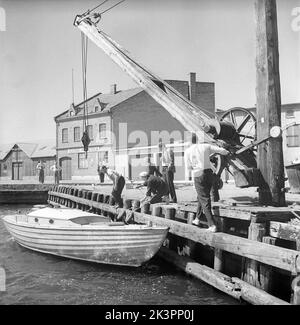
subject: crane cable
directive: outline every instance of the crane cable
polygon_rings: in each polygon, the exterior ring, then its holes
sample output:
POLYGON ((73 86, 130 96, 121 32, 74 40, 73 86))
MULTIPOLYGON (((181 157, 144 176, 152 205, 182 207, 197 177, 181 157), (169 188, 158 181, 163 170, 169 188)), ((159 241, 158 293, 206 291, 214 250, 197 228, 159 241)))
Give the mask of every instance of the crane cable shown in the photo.
POLYGON ((90 142, 90 139, 88 133, 88 115, 87 94, 87 61, 88 43, 88 39, 86 35, 82 33, 81 34, 81 40, 82 62, 82 70, 83 92, 83 135, 81 140, 83 144, 85 153, 86 153, 86 159, 87 157, 88 146, 90 142))
MULTIPOLYGON (((82 71, 83 93, 83 133, 81 141, 82 141, 84 148, 86 158, 87 158, 88 144, 89 146, 91 140, 90 139, 88 132, 88 120, 87 89, 87 64, 88 42, 88 38, 82 31, 81 33, 81 37, 82 71)), ((98 14, 100 15, 112 9, 121 3, 125 1, 126 0, 122 0, 105 10, 98 14)), ((92 9, 88 11, 90 13, 98 8, 108 1, 109 0, 105 0, 97 6, 92 9)))

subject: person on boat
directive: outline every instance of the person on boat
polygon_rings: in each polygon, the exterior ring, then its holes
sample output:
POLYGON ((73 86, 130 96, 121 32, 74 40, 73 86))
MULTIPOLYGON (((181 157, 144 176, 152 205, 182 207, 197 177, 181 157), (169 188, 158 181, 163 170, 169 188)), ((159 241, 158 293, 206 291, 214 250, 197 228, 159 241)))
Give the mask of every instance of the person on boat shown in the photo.
POLYGON ((175 167, 174 152, 171 148, 167 148, 165 144, 161 143, 161 147, 162 155, 161 159, 162 171, 163 178, 168 185, 170 196, 173 203, 177 203, 177 199, 176 194, 174 183, 174 174, 176 171, 175 167))
POLYGON ((54 182, 55 184, 59 184, 60 176, 60 172, 62 169, 58 164, 56 161, 55 164, 50 167, 50 170, 54 172, 54 182))
POLYGON ((109 168, 107 168, 104 164, 101 168, 103 173, 105 174, 112 180, 113 184, 113 189, 111 193, 111 194, 114 199, 117 206, 118 207, 122 208, 123 206, 123 202, 121 196, 123 189, 125 185, 125 178, 118 172, 109 168))
POLYGON ((39 163, 38 163, 36 168, 37 168, 39 175, 39 182, 43 184, 44 182, 44 174, 45 166, 44 164, 40 159, 39 163))
POLYGON ((186 168, 191 171, 194 179, 194 184, 197 194, 198 202, 198 206, 195 220, 193 222, 194 225, 199 226, 200 222, 200 216, 204 213, 207 220, 209 226, 207 230, 212 232, 216 232, 217 228, 213 219, 211 208, 211 199, 210 195, 211 189, 213 185, 214 179, 214 175, 212 169, 211 170, 210 155, 213 153, 217 153, 223 155, 227 155, 230 153, 225 149, 205 143, 201 143, 197 144, 197 135, 193 133, 191 146, 186 150, 184 156, 186 168))
POLYGON ((164 201, 169 204, 169 192, 168 185, 164 180, 164 179, 158 176, 150 175, 146 172, 140 172, 140 177, 144 183, 142 185, 147 186, 147 190, 146 195, 141 201, 141 203, 149 202, 151 204, 158 203, 164 201))

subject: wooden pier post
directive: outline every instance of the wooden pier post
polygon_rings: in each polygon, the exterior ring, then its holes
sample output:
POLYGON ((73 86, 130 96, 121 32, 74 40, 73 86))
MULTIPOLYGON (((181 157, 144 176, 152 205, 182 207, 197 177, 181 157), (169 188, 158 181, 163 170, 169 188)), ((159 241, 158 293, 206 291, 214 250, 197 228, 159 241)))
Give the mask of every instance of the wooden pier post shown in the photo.
MULTIPOLYGON (((78 198, 83 198, 83 190, 81 189, 79 189, 78 194, 78 198)), ((76 204, 76 208, 79 209, 83 210, 82 209, 82 204, 77 202, 76 204)))
MULTIPOLYGON (((98 193, 97 198, 97 202, 103 203, 104 197, 104 195, 100 193, 98 193)), ((97 213, 100 215, 103 213, 101 209, 97 209, 97 213)))
POLYGON ((154 216, 161 217, 161 206, 159 205, 152 205, 152 215, 154 216))
MULTIPOLYGON (((281 93, 279 69, 278 34, 276 0, 255 0, 256 28, 256 94, 257 102, 256 106, 257 114, 257 139, 260 140, 269 137, 272 126, 281 126, 281 93)), ((284 179, 284 170, 282 144, 282 136, 275 138, 270 138, 268 141, 258 145, 258 167, 262 176, 262 183, 259 190, 259 200, 262 205, 285 206, 284 179)))
MULTIPOLYGON (((222 272, 223 270, 223 250, 216 248, 214 250, 214 269, 219 272, 222 272)), ((218 231, 220 232, 224 232, 226 231, 225 226, 225 219, 222 217, 216 217, 216 222, 218 231)))
POLYGON ((142 204, 141 209, 141 213, 148 214, 150 214, 150 203, 146 202, 142 204))
POLYGON ((165 217, 166 219, 175 220, 176 209, 173 207, 165 207, 165 217))
MULTIPOLYGON (((74 194, 73 194, 75 198, 78 197, 78 189, 76 188, 74 188, 74 194)), ((72 208, 76 208, 77 207, 77 203, 74 201, 73 200, 72 207, 72 208)))
MULTIPOLYGON (((248 283, 254 286, 263 290, 265 290, 264 285, 267 283, 261 283, 260 280, 260 263, 254 260, 244 259, 243 258, 242 275, 242 279, 248 283)), ((262 242, 263 238, 264 237, 266 233, 266 229, 265 224, 259 223, 251 222, 249 227, 248 234, 248 239, 255 241, 262 242)))
MULTIPOLYGON (((103 198, 103 203, 109 204, 110 196, 111 195, 104 195, 103 198)), ((108 212, 103 210, 102 212, 103 216, 108 216, 108 212)))

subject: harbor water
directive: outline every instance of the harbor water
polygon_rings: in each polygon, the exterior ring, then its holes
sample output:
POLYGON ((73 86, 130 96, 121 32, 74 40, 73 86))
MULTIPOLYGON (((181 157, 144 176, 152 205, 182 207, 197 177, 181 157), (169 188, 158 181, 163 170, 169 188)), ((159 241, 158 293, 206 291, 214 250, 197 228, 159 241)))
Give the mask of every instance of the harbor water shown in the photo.
POLYGON ((29 212, 32 206, 26 205, 1 205, 0 210, 0 267, 6 272, 5 291, 0 291, 0 304, 20 304, 24 305, 53 304, 65 305, 69 304, 104 305, 228 305, 240 304, 236 300, 200 281, 188 276, 156 257, 140 268, 130 268, 113 266, 77 261, 31 251, 22 247, 15 242, 5 228, 2 219, 6 214, 23 213, 29 212))

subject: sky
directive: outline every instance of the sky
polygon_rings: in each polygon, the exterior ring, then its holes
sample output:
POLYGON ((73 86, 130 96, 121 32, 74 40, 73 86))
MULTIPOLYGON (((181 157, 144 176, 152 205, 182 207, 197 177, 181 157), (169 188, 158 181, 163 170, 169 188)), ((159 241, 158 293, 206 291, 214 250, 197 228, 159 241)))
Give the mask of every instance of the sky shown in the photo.
MULTIPOLYGON (((255 106, 255 29, 254 0, 127 0, 103 15, 99 27, 127 50, 139 62, 164 79, 188 80, 190 71, 197 73, 197 81, 215 82, 216 108, 225 110, 235 106, 250 107, 255 106)), ((95 7, 103 1, 95 0, 0 0, 0 144, 16 142, 32 142, 55 138, 55 126, 54 117, 69 108, 72 101, 72 68, 74 72, 74 98, 75 104, 83 99, 81 64, 81 39, 80 32, 73 24, 75 16, 95 7), (5 28, 3 28, 3 11, 5 15, 5 28)), ((282 104, 300 102, 300 30, 297 26, 295 13, 300 5, 300 0, 277 0, 282 104)), ((97 47, 89 41, 88 51, 87 85, 89 97, 99 92, 108 93, 112 84, 117 84, 117 90, 129 89, 137 86, 128 76, 97 47)), ((110 0, 98 9, 102 12, 119 1, 110 0)))

